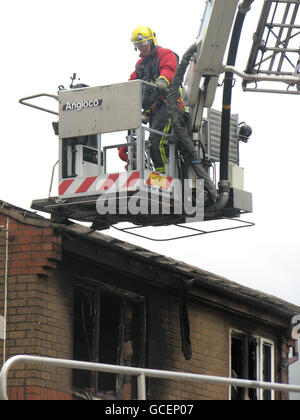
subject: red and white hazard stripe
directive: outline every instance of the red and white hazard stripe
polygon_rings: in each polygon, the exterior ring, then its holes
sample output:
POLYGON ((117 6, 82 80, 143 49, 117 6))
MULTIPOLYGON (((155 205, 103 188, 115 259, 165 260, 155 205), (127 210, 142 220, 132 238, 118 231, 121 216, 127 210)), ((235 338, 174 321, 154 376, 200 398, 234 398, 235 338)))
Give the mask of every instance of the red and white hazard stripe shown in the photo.
POLYGON ((145 171, 145 178, 141 180, 139 171, 134 172, 128 172, 102 175, 98 177, 75 178, 65 179, 61 180, 59 187, 59 197, 74 197, 88 195, 102 194, 108 192, 134 191, 145 185, 149 187, 159 188, 165 191, 169 191, 173 182, 173 178, 150 171, 145 171))

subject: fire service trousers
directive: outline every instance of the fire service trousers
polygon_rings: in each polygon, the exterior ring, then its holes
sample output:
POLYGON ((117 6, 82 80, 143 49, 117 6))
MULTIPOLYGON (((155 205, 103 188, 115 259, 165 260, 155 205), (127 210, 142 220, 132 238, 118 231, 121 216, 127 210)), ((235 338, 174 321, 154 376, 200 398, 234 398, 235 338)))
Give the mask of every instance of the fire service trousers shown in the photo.
POLYGON ((150 121, 150 128, 165 133, 161 135, 156 133, 150 133, 149 139, 150 145, 150 152, 151 158, 155 168, 155 171, 161 173, 165 173, 165 167, 168 161, 168 154, 167 135, 170 131, 171 127, 171 121, 168 117, 167 113, 166 104, 162 102, 156 112, 151 116, 150 121))

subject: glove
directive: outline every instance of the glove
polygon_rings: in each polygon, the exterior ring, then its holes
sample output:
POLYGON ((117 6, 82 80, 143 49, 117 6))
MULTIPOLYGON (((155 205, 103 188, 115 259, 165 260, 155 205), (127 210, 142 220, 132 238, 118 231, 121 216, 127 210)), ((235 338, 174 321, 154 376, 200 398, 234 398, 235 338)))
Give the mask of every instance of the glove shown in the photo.
POLYGON ((155 80, 155 85, 160 89, 158 90, 164 91, 168 88, 169 84, 167 80, 165 78, 161 77, 159 77, 159 78, 155 80))

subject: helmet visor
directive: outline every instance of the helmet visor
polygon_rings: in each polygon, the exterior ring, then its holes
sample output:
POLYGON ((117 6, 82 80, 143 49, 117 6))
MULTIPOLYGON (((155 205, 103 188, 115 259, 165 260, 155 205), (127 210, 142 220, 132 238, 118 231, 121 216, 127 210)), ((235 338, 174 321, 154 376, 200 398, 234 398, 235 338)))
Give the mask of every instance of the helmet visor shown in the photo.
POLYGON ((142 36, 140 33, 136 39, 132 41, 133 43, 136 47, 140 45, 146 45, 150 44, 152 38, 142 36))

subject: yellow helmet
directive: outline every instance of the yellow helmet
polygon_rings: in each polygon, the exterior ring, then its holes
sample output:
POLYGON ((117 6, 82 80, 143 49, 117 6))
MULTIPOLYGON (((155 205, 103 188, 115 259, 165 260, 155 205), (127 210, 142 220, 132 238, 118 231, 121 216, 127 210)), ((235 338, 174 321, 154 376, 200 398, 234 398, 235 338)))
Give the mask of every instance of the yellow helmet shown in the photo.
POLYGON ((134 45, 136 50, 139 44, 152 40, 155 48, 158 45, 156 35, 154 31, 150 28, 146 26, 141 25, 137 26, 132 33, 131 41, 134 45))

